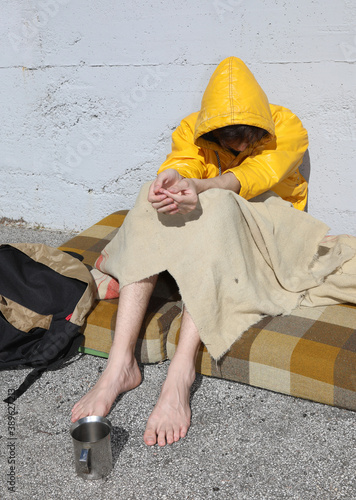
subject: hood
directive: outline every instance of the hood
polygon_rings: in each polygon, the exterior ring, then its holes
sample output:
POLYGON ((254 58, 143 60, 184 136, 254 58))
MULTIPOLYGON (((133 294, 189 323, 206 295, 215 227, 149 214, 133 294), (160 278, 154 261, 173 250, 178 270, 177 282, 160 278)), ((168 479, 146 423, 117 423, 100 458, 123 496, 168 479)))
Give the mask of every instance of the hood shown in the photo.
POLYGON ((269 103, 266 95, 251 72, 241 59, 230 57, 221 62, 214 72, 203 95, 200 111, 195 125, 194 140, 196 145, 216 150, 216 144, 201 138, 203 134, 225 126, 239 124, 256 126, 266 130, 270 133, 268 140, 275 137, 275 128, 270 109, 269 103))

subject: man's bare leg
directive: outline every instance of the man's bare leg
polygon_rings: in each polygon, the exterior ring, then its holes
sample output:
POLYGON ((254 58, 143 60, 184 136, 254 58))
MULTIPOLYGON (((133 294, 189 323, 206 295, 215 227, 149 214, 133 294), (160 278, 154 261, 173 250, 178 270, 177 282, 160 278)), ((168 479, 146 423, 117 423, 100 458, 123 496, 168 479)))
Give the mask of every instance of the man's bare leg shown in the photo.
POLYGON ((184 309, 181 326, 179 342, 175 353, 168 370, 167 378, 163 385, 159 399, 148 421, 144 435, 144 440, 147 445, 153 445, 157 443, 160 447, 177 441, 181 438, 184 438, 190 425, 191 412, 190 407, 190 390, 196 376, 195 365, 197 355, 201 341, 196 327, 189 313, 184 309))
POLYGON ((106 416, 117 396, 140 385, 141 381, 141 373, 134 355, 135 347, 140 330, 150 297, 157 281, 157 275, 141 281, 125 286, 120 292, 114 339, 109 355, 107 366, 96 384, 80 401, 75 404, 72 410, 72 423, 82 417, 93 415, 106 416))

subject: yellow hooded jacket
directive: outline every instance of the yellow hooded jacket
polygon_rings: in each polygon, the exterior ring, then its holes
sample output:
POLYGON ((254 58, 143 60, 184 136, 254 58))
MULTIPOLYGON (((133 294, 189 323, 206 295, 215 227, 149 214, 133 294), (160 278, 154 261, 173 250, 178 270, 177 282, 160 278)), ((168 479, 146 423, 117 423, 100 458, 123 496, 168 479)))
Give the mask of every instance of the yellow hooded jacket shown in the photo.
POLYGON ((308 145, 307 133, 298 117, 285 107, 269 104, 268 99, 251 72, 241 60, 235 57, 229 57, 221 62, 213 74, 202 98, 201 110, 186 117, 172 135, 172 151, 160 168, 158 173, 170 168, 177 170, 183 177, 201 179, 219 176, 218 154, 220 160, 222 173, 231 172, 236 176, 241 185, 240 195, 246 199, 250 199, 270 189, 286 200, 292 202, 297 209, 304 210, 307 198, 307 183, 298 170, 308 145), (250 146, 237 156, 219 145, 201 138, 203 134, 222 127, 236 124, 253 125, 267 130, 268 134, 258 143, 250 146))

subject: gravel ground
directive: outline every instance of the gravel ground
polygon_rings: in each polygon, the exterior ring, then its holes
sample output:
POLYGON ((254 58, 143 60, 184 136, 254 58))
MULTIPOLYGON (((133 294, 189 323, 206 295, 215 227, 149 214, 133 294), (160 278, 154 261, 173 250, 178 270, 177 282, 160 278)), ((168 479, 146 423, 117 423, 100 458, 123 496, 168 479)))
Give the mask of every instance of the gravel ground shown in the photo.
MULTIPOLYGON (((105 365, 105 359, 79 354, 58 371, 48 371, 14 404, 15 408, 1 402, 0 444, 0 499, 94 499, 223 499, 301 499, 356 499, 355 473, 356 465, 355 449, 356 439, 355 413, 350 411, 287 396, 228 381, 198 375, 193 388, 192 401, 192 425, 186 438, 173 445, 162 448, 145 446, 142 439, 146 421, 158 396, 168 368, 168 362, 142 367, 144 376, 142 384, 136 389, 119 397, 108 417, 113 425, 112 442, 114 469, 105 480, 85 481, 75 475, 72 444, 69 432, 71 406, 94 384, 105 365), (11 466, 15 467, 15 492, 9 491, 11 466), (9 423, 14 424, 14 435, 10 435, 9 423)), ((5 226, 0 226, 0 243, 32 241, 57 246, 69 238, 72 234, 5 226)), ((1 401, 7 396, 8 390, 18 387, 30 370, 0 371, 1 401)))

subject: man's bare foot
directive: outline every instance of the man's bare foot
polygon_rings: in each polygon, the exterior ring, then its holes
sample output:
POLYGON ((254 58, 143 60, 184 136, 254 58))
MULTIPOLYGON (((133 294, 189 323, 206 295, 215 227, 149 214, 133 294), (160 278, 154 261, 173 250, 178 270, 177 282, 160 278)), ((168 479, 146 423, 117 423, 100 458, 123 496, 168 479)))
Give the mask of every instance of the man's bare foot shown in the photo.
POLYGON ((148 420, 144 436, 144 441, 147 445, 151 446, 157 443, 160 446, 173 443, 186 436, 190 423, 191 414, 190 405, 190 390, 195 378, 195 371, 185 372, 180 369, 178 370, 171 364, 168 373, 167 378, 163 385, 159 399, 148 420))
POLYGON ((140 385, 142 378, 140 370, 135 358, 128 363, 114 366, 109 363, 99 380, 92 389, 75 404, 72 410, 72 414, 71 421, 74 422, 81 418, 92 415, 101 416, 106 416, 117 396, 122 393, 131 390, 140 385))

